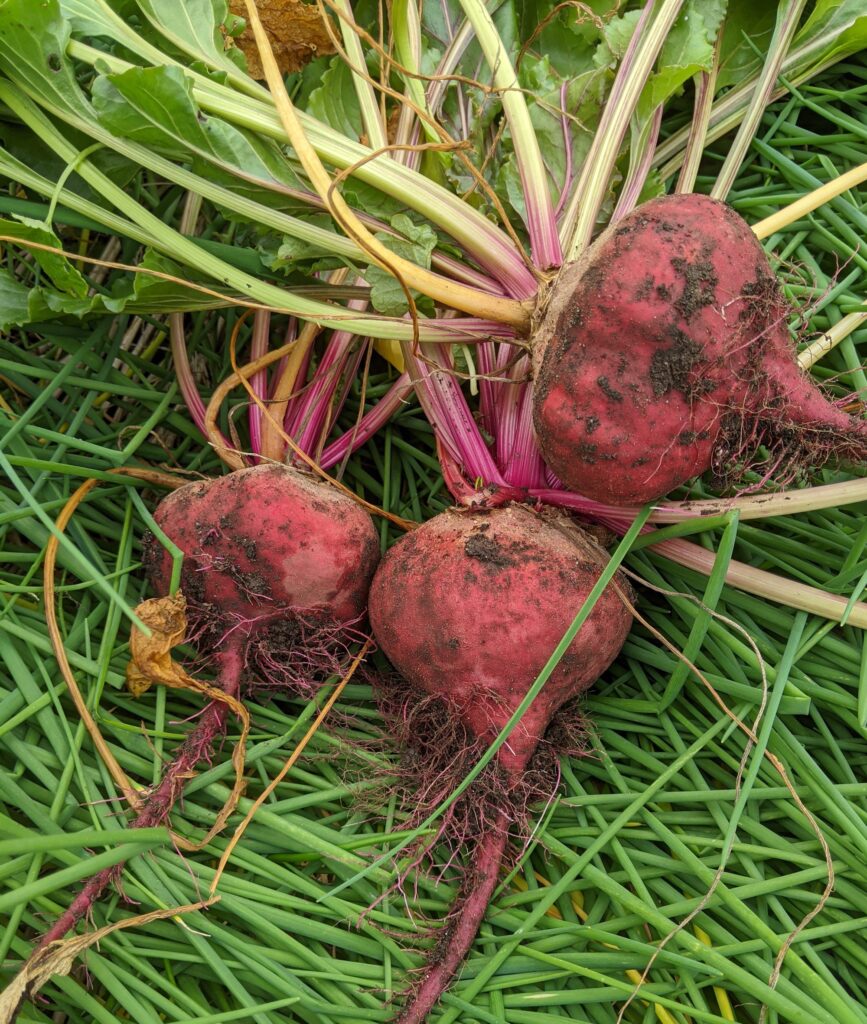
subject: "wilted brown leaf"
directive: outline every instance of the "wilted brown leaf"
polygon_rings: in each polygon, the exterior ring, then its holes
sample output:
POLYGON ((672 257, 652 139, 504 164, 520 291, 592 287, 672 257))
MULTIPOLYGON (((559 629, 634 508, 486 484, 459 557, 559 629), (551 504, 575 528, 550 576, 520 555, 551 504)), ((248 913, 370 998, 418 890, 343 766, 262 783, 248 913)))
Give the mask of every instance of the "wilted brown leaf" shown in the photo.
POLYGON ((144 925, 157 920, 161 920, 208 907, 218 901, 220 897, 214 897, 196 903, 154 911, 123 920, 95 931, 50 944, 34 953, 0 996, 0 1024, 13 1024, 24 1000, 30 999, 54 976, 66 976, 70 971, 76 958, 88 948, 115 931, 144 925))
POLYGON ((141 621, 151 629, 151 635, 147 636, 137 628, 133 628, 130 641, 131 659, 127 666, 127 687, 134 696, 139 697, 148 690, 155 680, 177 688, 197 688, 187 683, 185 673, 173 662, 169 652, 184 640, 186 631, 186 600, 179 591, 176 595, 144 601, 137 607, 136 612, 141 621))
MULTIPOLYGON (((284 73, 297 71, 311 60, 320 55, 333 54, 335 50, 316 4, 297 0, 257 0, 257 8, 262 22, 268 34, 280 70, 284 73)), ((252 32, 248 26, 235 42, 245 54, 251 76, 262 80, 264 74, 252 32)), ((245 0, 229 0, 229 8, 234 15, 247 19, 245 0)))

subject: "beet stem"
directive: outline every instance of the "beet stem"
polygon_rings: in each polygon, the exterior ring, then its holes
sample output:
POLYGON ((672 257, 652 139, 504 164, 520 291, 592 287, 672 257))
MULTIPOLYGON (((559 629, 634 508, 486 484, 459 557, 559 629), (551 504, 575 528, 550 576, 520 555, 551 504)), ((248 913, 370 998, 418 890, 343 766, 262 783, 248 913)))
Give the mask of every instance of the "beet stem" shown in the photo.
MULTIPOLYGON (((208 757, 214 745, 225 733, 229 710, 229 705, 221 701, 212 701, 204 710, 195 728, 188 736, 165 771, 159 784, 145 799, 140 812, 130 824, 130 828, 148 828, 158 826, 166 821, 186 782, 199 762, 208 757)), ((91 911, 123 866, 121 862, 91 877, 69 907, 39 939, 30 958, 53 942, 63 938, 77 923, 91 911)), ((230 648, 219 654, 220 668, 217 683, 229 696, 237 697, 240 689, 240 679, 244 666, 241 650, 230 648)))
POLYGON ((422 982, 396 1020, 394 1024, 421 1024, 440 999, 470 949, 485 915, 499 878, 499 871, 508 838, 509 816, 502 810, 488 832, 479 839, 475 849, 468 884, 468 893, 459 909, 457 919, 449 926, 445 945, 435 962, 428 970, 422 982))

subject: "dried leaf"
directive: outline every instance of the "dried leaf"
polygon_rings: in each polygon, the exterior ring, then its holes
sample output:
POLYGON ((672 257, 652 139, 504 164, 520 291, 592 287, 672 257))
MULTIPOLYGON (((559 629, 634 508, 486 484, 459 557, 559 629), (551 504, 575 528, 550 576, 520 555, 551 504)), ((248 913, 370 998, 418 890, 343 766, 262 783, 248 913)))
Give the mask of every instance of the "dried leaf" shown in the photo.
MULTIPOLYGON (((262 22, 268 34, 280 71, 284 73, 297 71, 315 57, 334 53, 335 49, 317 5, 299 0, 257 0, 257 8, 262 22)), ((248 26, 235 42, 245 54, 251 76, 261 80, 264 76, 256 44, 251 30, 248 26)), ((228 0, 231 13, 246 19, 246 5, 244 0, 228 0)))
POLYGON ((152 630, 150 638, 137 628, 133 628, 130 643, 132 657, 127 666, 127 687, 134 696, 139 697, 148 690, 155 680, 179 688, 194 688, 185 685, 183 670, 173 664, 169 651, 184 640, 186 633, 186 599, 180 591, 176 595, 148 600, 138 605, 136 612, 142 622, 152 630))
POLYGON ((219 900, 218 896, 191 904, 154 911, 123 920, 95 931, 50 944, 34 953, 28 960, 18 974, 0 995, 0 1024, 13 1024, 25 999, 31 999, 54 976, 67 976, 79 955, 108 935, 118 930, 145 925, 153 921, 174 917, 211 906, 219 900))
POLYGON ((171 656, 171 650, 185 640, 187 626, 185 597, 179 590, 175 595, 145 600, 134 609, 138 617, 152 631, 149 637, 134 625, 130 637, 131 658, 126 671, 127 687, 134 696, 142 695, 155 683, 173 688, 190 690, 226 704, 241 722, 241 734, 232 754, 232 762, 235 768, 235 781, 232 792, 205 837, 195 844, 176 836, 176 840, 187 850, 200 849, 222 830, 244 791, 245 748, 250 726, 249 712, 240 701, 217 687, 190 676, 171 656))

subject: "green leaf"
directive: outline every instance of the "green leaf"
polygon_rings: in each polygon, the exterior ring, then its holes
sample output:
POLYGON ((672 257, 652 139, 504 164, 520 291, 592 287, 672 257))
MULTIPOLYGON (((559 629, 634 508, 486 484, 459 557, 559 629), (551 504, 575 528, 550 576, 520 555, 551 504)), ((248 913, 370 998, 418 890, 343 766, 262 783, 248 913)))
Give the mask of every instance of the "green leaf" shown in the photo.
MULTIPOLYGON (((793 78, 809 75, 813 69, 862 50, 867 46, 867 7, 862 0, 816 0, 808 17, 793 41, 785 66, 786 77, 793 78)), ((756 4, 748 0, 730 0, 728 13, 725 20, 718 87, 737 86, 759 71, 774 28, 775 12, 773 5, 756 4)))
MULTIPOLYGON (((183 312, 219 308, 228 304, 215 297, 173 281, 166 280, 146 274, 136 273, 133 277, 131 290, 128 285, 119 295, 112 295, 111 304, 122 302, 124 311, 134 313, 183 312)), ((213 279, 197 276, 185 267, 152 250, 148 250, 138 265, 143 269, 152 270, 203 285, 214 289, 213 279)))
POLYGON ((597 66, 604 66, 620 60, 625 54, 641 15, 640 11, 634 10, 612 18, 606 22, 603 31, 603 38, 598 47, 594 56, 597 66))
POLYGON ((276 146, 199 110, 193 98, 192 86, 182 68, 165 66, 149 68, 133 68, 120 74, 102 75, 95 80, 92 90, 94 108, 101 123, 115 134, 160 151, 173 158, 195 157, 233 172, 238 171, 252 178, 298 187, 298 183, 282 159, 276 146))
POLYGON ((308 111, 315 117, 329 125, 351 139, 358 140, 363 130, 360 108, 353 82, 352 71, 338 56, 332 60, 329 67, 322 76, 320 86, 312 91, 309 98, 308 111))
POLYGON ((348 204, 356 209, 383 220, 387 220, 405 209, 405 204, 381 192, 371 185, 356 178, 349 178, 341 186, 341 191, 348 204))
POLYGON ((802 49, 811 55, 810 64, 814 65, 829 59, 837 60, 867 47, 867 7, 862 0, 817 0, 810 17, 794 40, 792 49, 796 51, 802 49))
POLYGON ((89 105, 77 83, 72 65, 65 54, 70 37, 70 24, 61 14, 58 0, 5 0, 0 9, 0 69, 13 81, 22 85, 44 106, 69 112, 85 117, 89 117, 89 105))
MULTIPOLYGON (((111 294, 87 295, 87 285, 83 294, 42 286, 28 287, 15 279, 4 269, 0 269, 0 330, 68 316, 80 320, 93 315, 116 315, 122 312, 138 314, 165 314, 171 312, 190 312, 224 307, 232 303, 179 283, 140 273, 117 280, 111 294)), ((148 249, 139 264, 142 269, 159 271, 185 280, 195 281, 189 270, 148 249)), ((200 283, 212 288, 213 282, 203 278, 200 283)), ((6 234, 6 222, 0 222, 0 229, 6 234)), ((41 254, 60 260, 50 254, 41 254)), ((71 266, 67 269, 76 274, 71 266)), ((61 281, 65 274, 59 273, 61 281)))
MULTIPOLYGON (((381 232, 376 235, 390 250, 422 267, 429 268, 432 254, 437 242, 437 235, 427 224, 417 225, 405 214, 398 214, 391 219, 391 226, 403 236, 396 238, 381 232)), ((365 272, 365 278, 371 286, 371 303, 378 312, 391 316, 400 316, 408 312, 408 303, 403 287, 391 273, 376 266, 369 266, 365 272)), ((420 310, 433 313, 433 305, 413 291, 413 296, 420 310)))
MULTIPOLYGON (((27 251, 31 253, 35 261, 60 291, 68 295, 80 298, 86 297, 89 285, 81 274, 62 253, 54 253, 41 249, 28 247, 27 251)), ((62 250, 62 241, 42 223, 28 218, 20 217, 13 220, 0 219, 0 234, 53 247, 62 250)))
POLYGON ((436 234, 428 224, 415 224, 407 214, 400 214, 391 218, 390 225, 408 240, 412 248, 410 252, 401 252, 402 247, 407 243, 390 237, 386 240, 392 250, 407 256, 426 268, 430 268, 430 257, 436 245, 436 234))
POLYGON ((111 7, 103 0, 60 0, 60 7, 63 14, 69 21, 74 37, 101 37, 116 38, 120 35, 127 36, 130 32, 123 23, 135 12, 134 0, 114 0, 111 7))
POLYGON ((521 181, 516 159, 514 153, 510 153, 505 159, 500 161, 497 171, 495 182, 496 191, 499 196, 506 199, 511 206, 522 219, 526 222, 526 211, 523 188, 521 181))
POLYGON ((589 5, 599 17, 599 21, 589 15, 589 9, 580 13, 570 6, 559 5, 548 0, 529 0, 525 3, 516 4, 519 37, 522 44, 529 44, 527 52, 546 55, 561 78, 569 78, 579 73, 592 62, 594 52, 601 36, 600 24, 610 16, 618 7, 616 0, 589 5), (561 9, 554 13, 557 6, 561 9))
MULTIPOLYGON (((727 6, 727 0, 688 0, 665 40, 654 72, 643 89, 636 113, 637 120, 642 125, 660 104, 665 102, 698 72, 710 70, 713 62, 715 41, 727 6)), ((642 12, 635 10, 613 19, 605 26, 604 41, 596 52, 596 64, 601 66, 623 57, 635 31, 642 12)))
POLYGON ((655 197, 661 196, 666 194, 666 183, 660 176, 657 169, 652 169, 646 179, 640 193, 637 205, 644 203, 655 197))
MULTIPOLYGON (((3 163, 10 167, 17 163, 40 175, 49 182, 57 181, 67 169, 67 162, 58 156, 55 151, 32 132, 20 124, 0 123, 0 147, 3 151, 3 163)), ((140 170, 136 164, 110 149, 104 147, 91 153, 87 160, 121 187, 126 186, 140 170)), ((100 197, 83 179, 73 172, 65 183, 64 188, 92 201, 99 201, 100 197)), ((82 133, 67 127, 64 131, 65 137, 80 150, 87 148, 93 140, 82 133)))
POLYGON ((4 330, 14 326, 25 326, 32 323, 53 319, 68 314, 79 318, 96 309, 102 312, 116 312, 114 307, 104 301, 102 296, 82 298, 57 291, 47 287, 38 286, 29 288, 16 280, 5 270, 0 270, 0 329, 4 330))
POLYGON ((332 62, 332 57, 328 55, 322 55, 311 60, 297 71, 286 76, 285 80, 289 93, 298 109, 310 110, 310 94, 320 87, 324 75, 328 70, 332 62))
POLYGON ((7 270, 0 268, 0 330, 7 330, 14 326, 19 326, 29 322, 29 296, 31 290, 14 279, 7 270))
POLYGON ((192 98, 192 90, 182 70, 171 66, 153 68, 133 68, 123 73, 97 77, 92 88, 93 105, 101 124, 115 134, 176 158, 185 156, 205 143, 204 135, 196 117, 197 111, 192 98))
POLYGON ((239 65, 227 54, 220 28, 229 13, 225 0, 137 0, 138 6, 151 24, 162 36, 191 57, 223 70, 235 76, 239 75, 239 65))
POLYGON ((761 65, 770 42, 776 19, 776 4, 758 3, 753 0, 730 0, 723 30, 717 88, 722 89, 728 86, 740 84, 744 79, 757 72, 761 65))
MULTIPOLYGON (((257 240, 257 250, 265 266, 273 271, 288 269, 310 271, 328 269, 333 269, 347 265, 345 260, 334 256, 333 248, 286 235, 280 236, 269 234, 257 240)), ((305 217, 308 222, 330 231, 332 227, 331 218, 324 214, 305 217)))
POLYGON ((651 78, 649 95, 642 97, 642 105, 649 113, 675 93, 682 85, 700 71, 709 71, 713 65, 714 45, 726 8, 727 0, 689 0, 672 28, 663 45, 657 64, 658 69, 651 78))

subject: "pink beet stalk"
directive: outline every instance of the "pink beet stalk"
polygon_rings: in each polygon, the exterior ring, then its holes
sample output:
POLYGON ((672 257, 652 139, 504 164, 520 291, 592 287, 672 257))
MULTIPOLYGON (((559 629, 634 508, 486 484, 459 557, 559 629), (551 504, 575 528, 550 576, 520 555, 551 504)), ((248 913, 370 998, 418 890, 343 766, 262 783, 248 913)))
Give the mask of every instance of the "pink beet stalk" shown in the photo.
MULTIPOLYGON (((187 352, 183 313, 174 313, 169 316, 170 330, 170 344, 175 374, 185 403, 193 421, 201 432, 205 434, 205 422, 206 408, 194 379, 187 352)), ((220 433, 220 442, 230 449, 232 444, 220 433)))
POLYGON ((512 442, 510 448, 503 450, 498 444, 498 450, 502 450, 506 460, 503 476, 510 485, 521 487, 534 487, 543 486, 545 479, 545 466, 535 438, 533 423, 532 389, 527 386, 526 378, 530 371, 529 359, 522 357, 513 370, 518 382, 510 387, 509 399, 513 412, 512 442))
POLYGON ((563 184, 558 202, 554 212, 555 218, 559 218, 571 192, 574 180, 573 165, 573 144, 570 119, 566 109, 568 97, 568 81, 564 81, 561 87, 560 95, 561 115, 561 124, 563 133, 566 163, 563 184))
POLYGON ((496 372, 498 346, 492 342, 482 342, 476 347, 475 354, 476 362, 480 377, 478 384, 480 400, 480 411, 484 428, 490 433, 496 435, 496 425, 499 419, 498 408, 498 398, 501 386, 488 378, 494 376, 496 372))
POLYGON ((339 463, 361 447, 383 426, 387 423, 402 404, 406 402, 412 390, 408 374, 404 373, 400 375, 388 391, 373 408, 366 413, 359 423, 325 448, 319 461, 323 469, 328 469, 339 463))
POLYGON ((632 210, 637 203, 650 171, 662 121, 663 105, 659 104, 652 116, 647 137, 643 141, 642 150, 637 154, 632 152, 630 168, 610 222, 615 223, 632 210))
MULTIPOLYGON (((250 362, 255 361, 268 353, 271 318, 270 311, 259 309, 254 315, 250 355, 250 362)), ((248 414, 249 418, 250 446, 252 452, 258 454, 261 449, 261 428, 262 412, 257 403, 251 400, 248 414)), ((253 375, 249 382, 253 392, 259 399, 265 399, 267 395, 267 372, 263 370, 253 375)))
POLYGON ((403 350, 408 370, 415 384, 417 396, 440 441, 469 475, 497 484, 504 482, 499 469, 479 431, 459 384, 454 377, 444 349, 431 345, 421 345, 417 356, 409 345, 404 345, 403 350))
POLYGON ((336 418, 337 412, 331 405, 343 374, 343 370, 355 336, 347 332, 334 332, 317 366, 315 375, 304 395, 300 397, 289 432, 295 435, 298 445, 307 453, 315 450, 330 422, 336 418))

